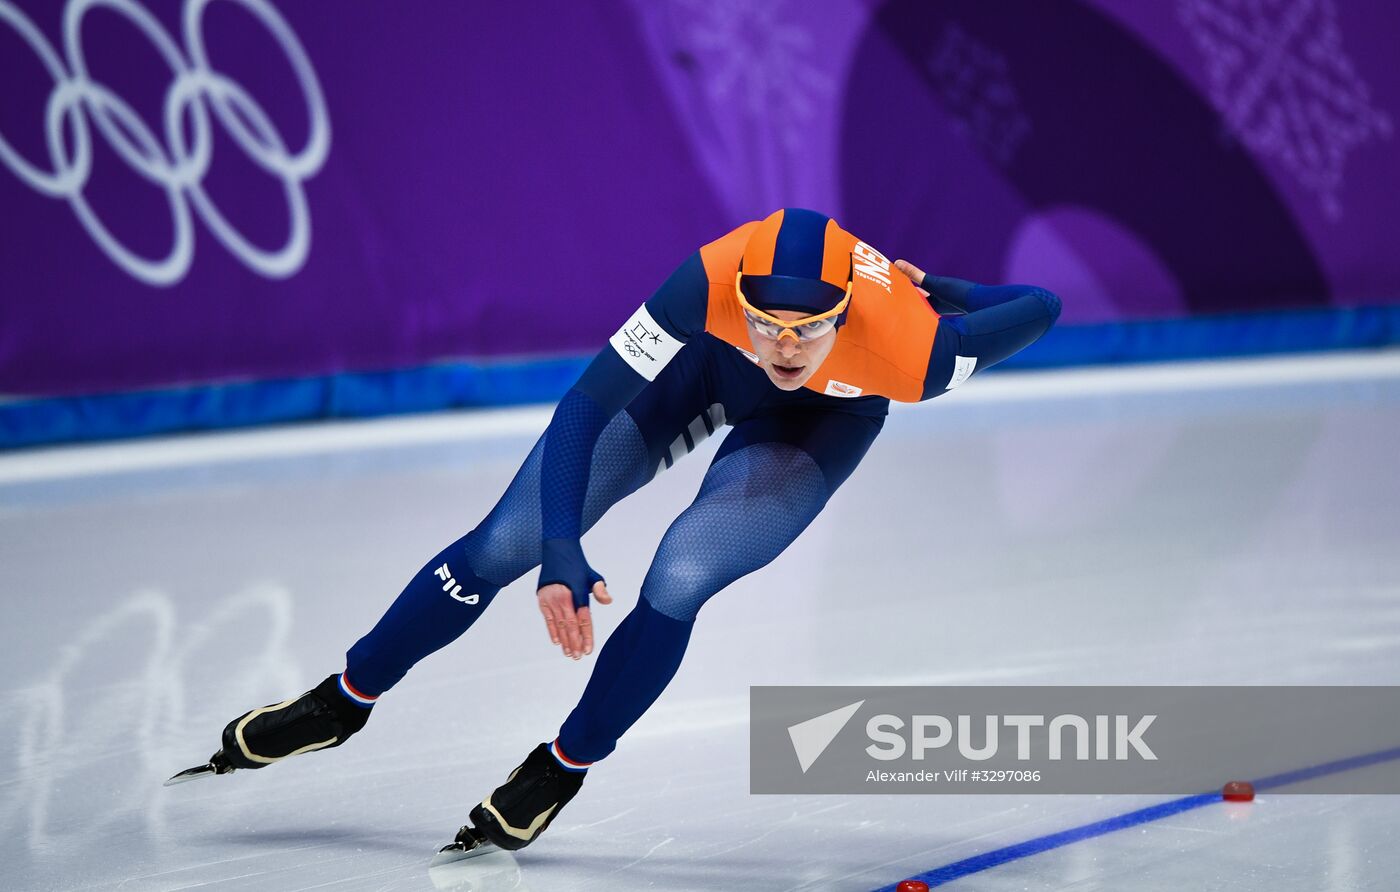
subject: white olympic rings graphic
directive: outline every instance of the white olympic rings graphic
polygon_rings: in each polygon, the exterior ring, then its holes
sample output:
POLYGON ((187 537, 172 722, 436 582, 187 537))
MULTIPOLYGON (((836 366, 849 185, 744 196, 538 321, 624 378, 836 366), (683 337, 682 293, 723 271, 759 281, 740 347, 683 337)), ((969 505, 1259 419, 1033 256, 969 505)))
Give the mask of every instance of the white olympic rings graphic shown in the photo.
POLYGON ((311 125, 306 146, 292 154, 266 112, 240 84, 211 69, 202 31, 203 12, 215 0, 187 0, 183 10, 183 28, 189 59, 156 18, 135 0, 70 0, 64 12, 63 34, 68 66, 32 21, 8 0, 0 0, 0 23, 7 23, 32 48, 55 82, 45 106, 45 136, 53 170, 45 171, 26 160, 0 135, 0 160, 33 189, 47 196, 66 199, 90 235, 110 259, 140 281, 159 286, 172 285, 185 277, 195 257, 192 206, 220 242, 249 268, 268 278, 284 278, 300 270, 310 250, 310 217, 303 182, 321 169, 330 148, 330 117, 317 76, 304 49, 285 19, 265 0, 233 0, 254 15, 279 43, 298 79, 311 125), (82 19, 94 7, 108 7, 140 29, 175 75, 163 100, 163 143, 130 104, 89 76, 81 38, 82 19), (123 245, 97 216, 83 194, 92 168, 92 147, 88 116, 127 166, 166 192, 174 227, 173 246, 164 258, 141 257, 123 245), (209 107, 236 143, 255 164, 282 181, 290 219, 290 234, 282 247, 270 251, 254 245, 225 218, 202 186, 212 155, 209 107), (72 154, 64 138, 65 120, 72 130, 72 154), (187 110, 191 126, 188 140, 183 126, 187 110))

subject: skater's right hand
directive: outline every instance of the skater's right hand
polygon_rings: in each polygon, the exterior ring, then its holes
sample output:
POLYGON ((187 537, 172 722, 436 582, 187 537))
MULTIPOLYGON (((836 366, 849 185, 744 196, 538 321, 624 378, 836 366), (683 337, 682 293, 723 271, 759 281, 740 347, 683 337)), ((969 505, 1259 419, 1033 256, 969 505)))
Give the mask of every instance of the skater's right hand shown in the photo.
MULTIPOLYGON (((594 641, 590 610, 588 605, 575 609, 573 595, 567 586, 555 582, 538 589, 539 604, 552 643, 562 646, 564 655, 576 660, 592 652, 594 641)), ((603 581, 599 580, 593 585, 592 594, 601 604, 610 604, 612 600, 603 581)))
POLYGON ((545 539, 542 543, 542 559, 540 580, 537 588, 538 600, 552 643, 561 645, 565 656, 577 659, 593 651, 593 635, 589 599, 590 592, 603 604, 611 603, 611 597, 601 576, 589 566, 577 539, 545 539))

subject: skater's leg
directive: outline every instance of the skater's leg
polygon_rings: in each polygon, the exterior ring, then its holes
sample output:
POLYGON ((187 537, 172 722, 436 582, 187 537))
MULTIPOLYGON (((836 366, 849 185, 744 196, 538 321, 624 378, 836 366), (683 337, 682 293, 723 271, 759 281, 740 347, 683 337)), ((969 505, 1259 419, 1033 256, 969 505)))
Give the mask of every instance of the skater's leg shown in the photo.
MULTIPOLYGON (((469 628, 501 589, 539 565, 541 559, 540 468, 549 431, 545 432, 490 515, 478 527, 427 563, 380 620, 347 654, 347 693, 368 702, 397 682, 417 661, 452 642, 469 628)), ((705 368, 721 345, 706 343, 689 345, 602 433, 594 450, 582 518, 583 531, 590 529, 612 505, 644 484, 656 473, 669 466, 723 420, 723 408, 715 404, 705 368)))
POLYGON ((553 745, 537 747, 503 784, 471 811, 471 824, 461 829, 453 848, 473 851, 482 838, 512 850, 532 843, 579 790, 589 764, 611 753, 618 739, 664 690, 681 662, 699 607, 723 586, 771 561, 807 526, 867 448, 882 420, 849 416, 824 424, 811 413, 789 424, 747 420, 736 426, 708 471, 696 499, 668 529, 645 580, 639 602, 604 645, 582 698, 566 721, 553 745), (831 475, 807 448, 833 449, 829 464, 831 475))
POLYGON ((612 752, 622 734, 635 723, 660 695, 678 670, 693 630, 694 617, 676 619, 655 609, 648 599, 648 591, 657 589, 667 571, 653 565, 636 606, 612 633, 601 650, 587 686, 579 702, 565 722, 552 746, 555 757, 568 769, 580 772, 612 752))
POLYGON ((772 561, 806 528, 862 458, 883 423, 883 418, 811 411, 746 420, 737 425, 717 455, 694 502, 674 522, 663 539, 643 585, 639 603, 606 642, 582 698, 561 729, 553 748, 562 765, 580 770, 611 753, 617 741, 660 695, 680 665, 699 609, 709 598, 732 582, 772 561))
MULTIPOLYGON (((418 661, 455 640, 477 620, 499 590, 540 564, 539 468, 545 440, 541 437, 499 502, 479 526, 434 557, 417 573, 371 631, 349 649, 344 679, 347 696, 368 703, 395 684, 418 661)), ((646 445, 630 415, 624 411, 613 419, 600 438, 594 455, 583 519, 585 529, 591 527, 610 506, 643 484, 650 473, 646 445)))
MULTIPOLYGON (((373 629, 349 649, 346 672, 329 678, 303 696, 247 712, 225 728, 225 747, 206 765, 180 775, 180 779, 239 768, 256 768, 287 756, 337 745, 362 728, 377 697, 392 686, 419 660, 456 639, 471 626, 501 589, 539 564, 541 556, 540 464, 549 432, 545 432, 490 515, 473 531, 434 557, 407 585, 373 629)), ((703 375, 703 354, 684 362, 674 360, 627 410, 612 418, 595 445, 581 520, 585 532, 616 502, 642 485, 669 462, 659 460, 664 453, 675 459, 677 450, 670 446, 680 430, 700 424, 696 415, 713 407, 703 375)))

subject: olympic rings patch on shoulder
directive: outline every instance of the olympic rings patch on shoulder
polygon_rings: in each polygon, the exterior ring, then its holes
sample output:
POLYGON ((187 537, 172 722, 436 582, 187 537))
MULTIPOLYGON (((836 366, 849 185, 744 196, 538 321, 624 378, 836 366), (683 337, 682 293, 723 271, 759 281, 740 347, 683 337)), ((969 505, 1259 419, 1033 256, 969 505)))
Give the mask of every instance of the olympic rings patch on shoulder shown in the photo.
POLYGON ((288 59, 298 81, 310 124, 306 146, 292 153, 269 116, 242 85, 212 68, 204 43, 203 12, 214 0, 186 0, 182 12, 184 48, 138 0, 69 0, 63 14, 64 59, 32 21, 9 0, 0 0, 0 24, 12 28, 32 49, 55 82, 45 105, 45 138, 51 169, 45 171, 19 154, 0 132, 0 160, 37 193, 67 201, 91 237, 111 260, 135 278, 155 286, 173 285, 183 279, 195 259, 192 208, 232 255, 254 271, 269 278, 289 277, 303 266, 310 250, 310 215, 303 183, 322 169, 332 142, 329 113, 318 78, 302 44, 284 18, 267 0, 225 0, 243 6, 273 36, 288 59), (166 191, 175 235, 167 256, 146 258, 128 249, 97 216, 84 194, 92 169, 92 137, 89 118, 122 160, 137 174, 166 191), (163 139, 152 131, 130 103, 90 76, 81 36, 84 16, 98 6, 119 14, 143 33, 173 73, 163 101, 163 139), (290 219, 289 234, 283 246, 270 250, 255 245, 224 216, 202 186, 213 155, 209 109, 243 152, 258 166, 281 181, 290 219), (71 153, 64 137, 65 121, 72 128, 71 153), (190 137, 183 126, 188 115, 190 137))

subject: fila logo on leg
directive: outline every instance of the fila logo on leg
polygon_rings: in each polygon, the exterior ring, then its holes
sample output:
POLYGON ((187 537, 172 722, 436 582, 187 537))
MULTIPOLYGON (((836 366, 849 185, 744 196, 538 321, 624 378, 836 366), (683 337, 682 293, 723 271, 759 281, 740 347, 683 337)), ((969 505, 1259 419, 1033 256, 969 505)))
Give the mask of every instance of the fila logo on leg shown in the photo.
POLYGON ((439 579, 444 580, 443 591, 447 592, 452 598, 467 604, 476 604, 480 601, 479 594, 473 593, 465 595, 461 594, 462 588, 453 577, 452 573, 448 565, 444 563, 434 573, 439 579))

